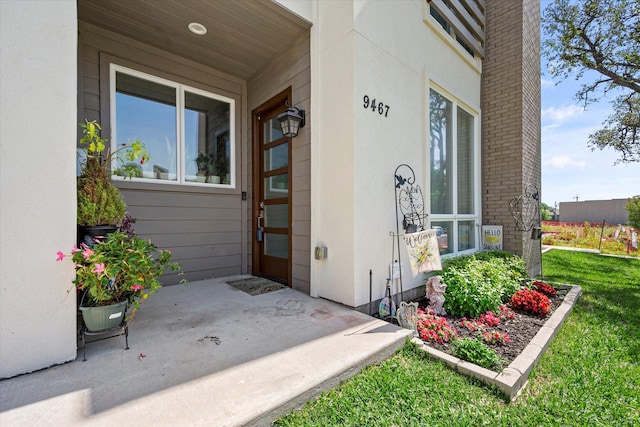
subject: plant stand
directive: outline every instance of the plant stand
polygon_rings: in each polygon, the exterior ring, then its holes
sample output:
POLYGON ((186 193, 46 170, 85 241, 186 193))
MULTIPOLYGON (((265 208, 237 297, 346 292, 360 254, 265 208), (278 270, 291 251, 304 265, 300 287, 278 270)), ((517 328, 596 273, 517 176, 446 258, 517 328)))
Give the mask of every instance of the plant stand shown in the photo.
POLYGON ((121 324, 117 326, 103 330, 94 332, 88 330, 86 326, 83 321, 80 331, 81 339, 82 343, 83 357, 82 361, 85 362, 86 360, 86 344, 103 340, 120 336, 125 336, 125 350, 129 350, 128 341, 128 324, 124 319, 121 324), (86 339, 87 336, 99 336, 101 335, 110 335, 104 337, 92 340, 87 342, 86 339))
MULTIPOLYGON (((428 215, 424 211, 425 204, 421 187, 417 184, 414 170, 408 165, 403 163, 397 166, 394 172, 395 200, 396 228, 396 233, 390 232, 390 236, 395 237, 395 247, 392 243, 392 265, 398 264, 398 276, 400 288, 400 301, 403 297, 403 284, 401 254, 400 238, 406 234, 414 233, 424 231, 427 224, 427 219, 428 215), (396 261, 395 254, 396 248, 398 256, 396 261), (402 235, 400 230, 402 226, 402 235)), ((389 271, 391 280, 395 279, 393 271, 389 271)))

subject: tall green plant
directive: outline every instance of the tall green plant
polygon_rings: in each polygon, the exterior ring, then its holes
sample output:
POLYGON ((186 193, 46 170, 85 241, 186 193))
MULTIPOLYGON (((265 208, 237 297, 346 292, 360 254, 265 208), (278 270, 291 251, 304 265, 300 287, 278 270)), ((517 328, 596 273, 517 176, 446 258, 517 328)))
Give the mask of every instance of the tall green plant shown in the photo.
POLYGON ((636 195, 628 200, 628 204, 624 207, 628 212, 628 224, 635 229, 640 230, 640 195, 636 195))
POLYGON ((443 280, 447 285, 444 307, 449 313, 460 316, 477 317, 481 314, 490 311, 495 311, 499 306, 501 302, 501 292, 497 287, 493 286, 490 280, 482 274, 481 270, 474 268, 482 262, 475 259, 464 268, 453 267, 442 274, 443 280))
POLYGON ((501 303, 508 301, 528 278, 524 261, 521 257, 502 251, 482 252, 468 256, 456 258, 446 262, 442 274, 443 280, 447 285, 444 308, 451 313, 460 316, 476 317, 488 311, 497 312, 501 303))
POLYGON ((121 222, 126 213, 126 205, 118 189, 110 181, 111 172, 110 168, 112 160, 124 164, 116 170, 119 175, 130 177, 139 175, 140 165, 149 159, 149 154, 143 143, 137 140, 112 152, 107 146, 107 140, 100 136, 101 128, 97 121, 86 121, 80 125, 84 134, 80 140, 80 146, 85 151, 86 159, 83 165, 82 172, 77 181, 77 223, 83 226, 108 225, 116 226, 121 222), (139 158, 139 162, 134 162, 139 158))
POLYGON ((128 144, 123 144, 117 149, 113 151, 107 146, 108 140, 101 136, 101 127, 95 120, 91 122, 85 119, 85 123, 80 124, 83 134, 82 138, 79 140, 81 148, 85 153, 86 159, 83 169, 82 175, 84 176, 105 179, 111 176, 109 168, 112 166, 111 162, 116 162, 117 166, 116 173, 121 176, 130 177, 138 176, 140 172, 140 166, 150 159, 150 155, 144 144, 140 141, 136 140, 128 144))

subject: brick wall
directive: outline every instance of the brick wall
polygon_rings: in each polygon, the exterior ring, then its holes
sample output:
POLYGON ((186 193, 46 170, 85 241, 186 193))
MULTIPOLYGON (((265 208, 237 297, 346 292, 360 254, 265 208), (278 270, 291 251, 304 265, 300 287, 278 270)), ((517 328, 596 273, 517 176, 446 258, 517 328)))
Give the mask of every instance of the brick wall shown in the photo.
POLYGON ((531 276, 541 272, 540 240, 532 240, 529 232, 517 231, 509 210, 509 200, 524 193, 526 185, 535 184, 539 189, 541 184, 540 121, 540 7, 539 0, 486 0, 486 55, 483 63, 482 86, 482 174, 483 224, 502 225, 504 229, 503 244, 505 249, 524 256, 531 276))

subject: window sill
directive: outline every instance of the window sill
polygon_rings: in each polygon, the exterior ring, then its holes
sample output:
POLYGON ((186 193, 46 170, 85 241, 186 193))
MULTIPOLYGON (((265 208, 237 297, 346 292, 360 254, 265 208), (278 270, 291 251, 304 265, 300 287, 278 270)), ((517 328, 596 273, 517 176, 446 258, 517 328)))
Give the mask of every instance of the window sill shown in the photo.
POLYGON ((186 183, 176 183, 169 181, 162 182, 162 181, 155 182, 124 179, 113 179, 112 181, 115 186, 122 190, 132 190, 156 192, 169 192, 192 193, 202 193, 228 195, 241 195, 240 189, 229 186, 214 184, 186 183))

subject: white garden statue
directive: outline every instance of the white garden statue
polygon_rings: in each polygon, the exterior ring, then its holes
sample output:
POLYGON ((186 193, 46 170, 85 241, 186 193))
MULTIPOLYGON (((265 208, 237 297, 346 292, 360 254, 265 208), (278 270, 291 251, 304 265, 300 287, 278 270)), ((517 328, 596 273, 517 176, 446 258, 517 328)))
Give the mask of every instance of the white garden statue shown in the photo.
POLYGON ((444 310, 443 305, 445 301, 444 293, 446 289, 447 285, 442 282, 442 276, 434 276, 429 278, 426 284, 426 297, 430 300, 428 307, 430 309, 437 315, 446 315, 446 311, 444 310))

